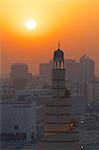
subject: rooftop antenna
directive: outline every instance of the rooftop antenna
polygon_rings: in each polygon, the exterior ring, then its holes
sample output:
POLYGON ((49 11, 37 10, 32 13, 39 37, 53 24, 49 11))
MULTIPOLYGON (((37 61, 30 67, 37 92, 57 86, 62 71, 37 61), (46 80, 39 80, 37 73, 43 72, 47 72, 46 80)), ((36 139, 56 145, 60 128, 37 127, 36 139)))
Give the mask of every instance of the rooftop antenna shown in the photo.
POLYGON ((58 43, 58 49, 60 49, 60 40, 58 43))

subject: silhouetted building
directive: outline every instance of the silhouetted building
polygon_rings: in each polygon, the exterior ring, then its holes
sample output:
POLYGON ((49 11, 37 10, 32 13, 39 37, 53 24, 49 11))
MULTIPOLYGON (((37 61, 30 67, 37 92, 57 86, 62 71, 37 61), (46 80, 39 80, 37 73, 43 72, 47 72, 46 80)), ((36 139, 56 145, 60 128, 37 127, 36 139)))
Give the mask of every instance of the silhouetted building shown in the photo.
POLYGON ((65 65, 66 73, 65 77, 67 82, 68 80, 70 83, 75 82, 79 82, 80 80, 80 66, 79 62, 74 61, 76 60, 70 59, 68 59, 64 61, 65 65))
POLYGON ((66 81, 67 79, 70 83, 75 82, 79 82, 94 81, 95 79, 95 63, 92 59, 85 55, 83 55, 78 62, 74 61, 76 60, 70 59, 65 60, 66 76, 66 81))
POLYGON ((93 88, 93 101, 99 101, 99 80, 92 82, 93 88))
POLYGON ((13 86, 9 81, 9 79, 4 79, 6 80, 1 80, 0 85, 0 101, 9 100, 13 99, 14 97, 15 91, 13 86))
MULTIPOLYGON (((66 80, 66 86, 68 86, 71 90, 71 92, 74 92, 72 87, 77 86, 77 89, 79 86, 79 94, 84 95, 85 90, 84 89, 86 83, 87 85, 87 82, 91 82, 95 80, 95 63, 92 59, 85 55, 83 55, 78 62, 76 60, 72 59, 68 59, 64 60, 64 67, 66 70, 65 78, 66 80)), ((39 72, 40 78, 40 87, 43 88, 48 88, 52 86, 52 82, 51 77, 52 79, 51 75, 52 77, 51 71, 53 67, 52 62, 51 60, 49 63, 40 64, 40 68, 39 72)))
POLYGON ((80 70, 81 68, 80 74, 81 80, 82 82, 89 81, 94 81, 95 79, 95 63, 92 59, 85 55, 83 55, 80 59, 80 70))
POLYGON ((40 80, 39 76, 35 75, 33 75, 32 78, 32 88, 35 89, 39 89, 40 87, 40 80))
POLYGON ((51 80, 52 76, 52 71, 51 73, 52 67, 52 61, 49 61, 49 63, 46 63, 40 64, 39 69, 39 75, 40 81, 39 79, 40 83, 39 83, 41 88, 51 88, 52 82, 51 80))
POLYGON ((10 81, 12 85, 13 85, 16 90, 28 88, 31 88, 32 86, 32 74, 30 73, 28 73, 28 66, 26 64, 16 63, 18 64, 13 64, 11 67, 11 72, 9 76, 10 81))

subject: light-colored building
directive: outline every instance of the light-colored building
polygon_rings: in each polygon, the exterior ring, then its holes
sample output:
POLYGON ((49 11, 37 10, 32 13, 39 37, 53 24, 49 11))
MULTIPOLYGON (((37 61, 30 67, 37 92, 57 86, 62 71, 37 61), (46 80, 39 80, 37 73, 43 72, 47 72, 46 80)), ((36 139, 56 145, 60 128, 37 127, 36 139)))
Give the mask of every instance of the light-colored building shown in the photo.
POLYGON ((36 106, 36 103, 29 100, 24 102, 20 101, 11 101, 1 102, 0 105, 0 113, 1 111, 0 118, 0 122, 1 122, 0 126, 0 130, 1 140, 7 141, 11 140, 24 141, 32 141, 43 136, 44 131, 44 119, 42 113, 42 111, 44 107, 43 105, 41 106, 36 106), (41 114, 39 117, 38 114, 41 114))
POLYGON ((45 108, 46 104, 52 101, 52 90, 46 89, 28 89, 24 90, 17 90, 16 93, 16 101, 24 102, 27 101, 31 100, 31 101, 36 103, 36 118, 37 126, 38 130, 37 128, 38 134, 37 132, 38 136, 41 132, 41 135, 44 134, 44 120, 45 116, 44 118, 45 112, 45 108))
POLYGON ((24 90, 17 90, 16 93, 16 101, 23 101, 31 99, 31 100, 36 102, 37 106, 41 105, 45 105, 52 100, 52 90, 50 89, 28 89, 24 90))

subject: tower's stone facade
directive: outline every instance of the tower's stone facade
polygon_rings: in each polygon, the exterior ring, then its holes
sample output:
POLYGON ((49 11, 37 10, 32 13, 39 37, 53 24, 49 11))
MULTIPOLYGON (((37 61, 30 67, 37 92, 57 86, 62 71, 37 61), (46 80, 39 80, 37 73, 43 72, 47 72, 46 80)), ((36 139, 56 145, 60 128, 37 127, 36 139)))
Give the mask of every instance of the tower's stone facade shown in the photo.
POLYGON ((60 50, 60 45, 57 50, 54 53, 53 63, 52 76, 52 90, 53 94, 52 97, 52 101, 46 105, 45 122, 45 138, 39 141, 39 145, 38 150, 79 150, 79 140, 78 133, 75 129, 74 131, 75 125, 72 120, 70 115, 71 113, 71 99, 67 92, 65 85, 65 78, 64 59, 64 54, 62 50, 60 50))

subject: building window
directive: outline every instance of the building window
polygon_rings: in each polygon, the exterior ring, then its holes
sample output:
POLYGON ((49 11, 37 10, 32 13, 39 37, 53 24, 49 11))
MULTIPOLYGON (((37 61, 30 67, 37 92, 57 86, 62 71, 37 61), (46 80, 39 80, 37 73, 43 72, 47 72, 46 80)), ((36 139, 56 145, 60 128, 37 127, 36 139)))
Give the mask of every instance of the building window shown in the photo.
POLYGON ((32 132, 31 135, 31 139, 34 140, 34 132, 32 132))
POLYGON ((19 126, 17 125, 15 125, 14 128, 14 130, 19 130, 19 126))

